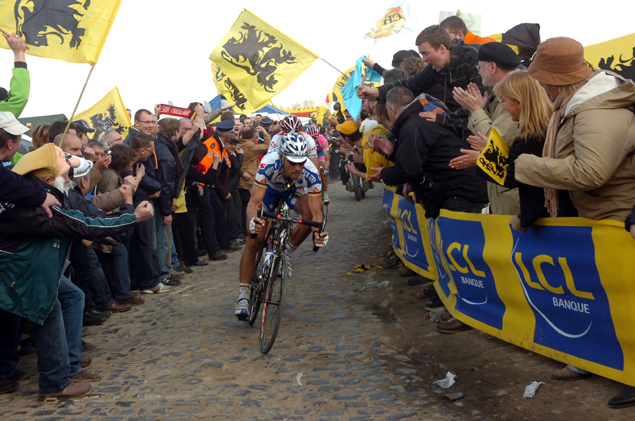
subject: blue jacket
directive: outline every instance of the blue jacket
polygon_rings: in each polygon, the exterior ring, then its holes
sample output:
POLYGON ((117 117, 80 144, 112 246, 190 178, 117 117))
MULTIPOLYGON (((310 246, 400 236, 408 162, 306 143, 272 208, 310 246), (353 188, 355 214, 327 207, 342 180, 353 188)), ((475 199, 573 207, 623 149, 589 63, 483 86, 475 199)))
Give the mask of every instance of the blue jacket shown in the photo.
POLYGON ((161 184, 161 193, 158 199, 155 200, 157 211, 164 216, 169 216, 171 213, 171 207, 175 193, 177 176, 176 175, 176 164, 174 156, 170 150, 169 140, 160 134, 155 139, 155 152, 158 164, 158 168, 156 171, 156 180, 161 184))

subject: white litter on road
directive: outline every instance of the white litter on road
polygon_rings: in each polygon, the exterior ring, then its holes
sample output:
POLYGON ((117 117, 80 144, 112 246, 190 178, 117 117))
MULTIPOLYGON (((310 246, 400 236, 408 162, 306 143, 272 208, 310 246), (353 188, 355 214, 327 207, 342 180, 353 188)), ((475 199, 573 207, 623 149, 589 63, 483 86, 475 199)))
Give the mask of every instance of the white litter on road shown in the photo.
POLYGON ((535 381, 527 385, 524 393, 523 398, 533 398, 539 386, 545 384, 544 382, 539 382, 535 381))
POLYGON ((298 385, 302 386, 302 383, 300 381, 303 375, 303 373, 298 373, 296 377, 296 382, 297 380, 298 385))
POLYGON ((456 375, 448 371, 445 378, 440 380, 434 381, 433 383, 439 386, 444 389, 448 389, 449 388, 455 383, 456 375))

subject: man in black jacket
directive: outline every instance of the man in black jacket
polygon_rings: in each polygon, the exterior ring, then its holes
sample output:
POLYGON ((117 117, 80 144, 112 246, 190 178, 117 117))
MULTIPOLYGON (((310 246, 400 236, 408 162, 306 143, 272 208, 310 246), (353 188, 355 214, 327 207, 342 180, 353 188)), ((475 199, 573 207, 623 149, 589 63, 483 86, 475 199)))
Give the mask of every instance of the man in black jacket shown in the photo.
POLYGON ((421 102, 415 101, 412 92, 402 86, 391 89, 387 96, 387 109, 393 125, 391 129, 391 137, 396 139, 392 153, 388 158, 396 164, 392 167, 372 169, 377 171, 372 179, 390 185, 410 183, 419 199, 423 202, 427 217, 437 218, 440 208, 456 211, 479 213, 488 201, 485 182, 475 175, 474 168, 459 170, 452 169, 449 165, 450 160, 461 154, 460 149, 466 147, 465 143, 452 131, 431 122, 419 115, 423 108, 421 102))
MULTIPOLYGON (((357 89, 358 96, 363 99, 379 97, 383 101, 390 90, 398 86, 406 87, 417 96, 438 83, 445 88, 446 92, 451 91, 455 87, 466 89, 471 82, 475 83, 481 91, 485 91, 478 68, 478 51, 480 44, 453 43, 448 33, 437 24, 424 29, 417 37, 416 44, 422 56, 422 60, 429 64, 426 68, 408 79, 403 79, 377 88, 373 88, 360 85, 357 89)), ((467 128, 468 114, 465 110, 459 109, 456 113, 443 116, 439 114, 427 113, 423 115, 427 119, 445 127, 467 128)), ((450 98, 438 98, 444 102, 450 98)))

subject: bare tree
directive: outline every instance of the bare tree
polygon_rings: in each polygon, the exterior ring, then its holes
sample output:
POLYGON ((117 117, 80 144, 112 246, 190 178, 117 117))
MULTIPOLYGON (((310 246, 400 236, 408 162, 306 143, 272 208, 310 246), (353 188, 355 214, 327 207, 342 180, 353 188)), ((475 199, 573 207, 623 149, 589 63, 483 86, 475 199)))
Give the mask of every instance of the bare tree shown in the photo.
POLYGON ((308 99, 304 99, 302 104, 303 106, 303 108, 308 108, 315 107, 316 105, 316 101, 312 98, 308 99))

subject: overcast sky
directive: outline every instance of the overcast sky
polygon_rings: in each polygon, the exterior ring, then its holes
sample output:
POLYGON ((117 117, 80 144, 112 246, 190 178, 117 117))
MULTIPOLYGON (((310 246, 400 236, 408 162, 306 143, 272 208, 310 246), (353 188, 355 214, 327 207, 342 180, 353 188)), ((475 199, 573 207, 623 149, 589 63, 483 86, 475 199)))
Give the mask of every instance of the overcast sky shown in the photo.
MULTIPOLYGON (((140 108, 153 109, 154 104, 172 102, 178 106, 185 106, 192 101, 210 100, 217 95, 211 72, 210 53, 232 26, 242 9, 246 8, 342 70, 350 68, 361 55, 368 53, 362 38, 394 1, 293 0, 260 1, 160 0, 124 0, 79 107, 78 113, 90 107, 114 87, 118 86, 125 105, 134 111, 140 108)), ((598 43, 635 32, 632 1, 593 2, 589 8, 572 1, 427 1, 415 0, 412 7, 422 26, 438 22, 439 10, 482 14, 482 35, 501 33, 520 23, 540 23, 542 40, 556 36, 570 36, 585 45, 598 43)), ((78 64, 27 56, 31 77, 31 96, 22 117, 61 113, 70 116, 90 68, 88 64, 78 64)), ((339 73, 318 59, 307 71, 273 100, 274 104, 287 106, 296 101, 312 98, 322 105, 339 73)), ((9 87, 13 57, 11 50, 0 50, 0 86, 9 87)), ((415 48, 413 38, 402 49, 415 48)), ((389 68, 391 63, 380 63, 389 68)))

